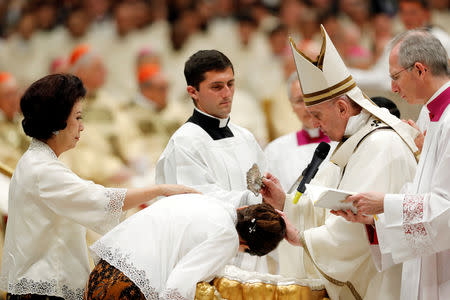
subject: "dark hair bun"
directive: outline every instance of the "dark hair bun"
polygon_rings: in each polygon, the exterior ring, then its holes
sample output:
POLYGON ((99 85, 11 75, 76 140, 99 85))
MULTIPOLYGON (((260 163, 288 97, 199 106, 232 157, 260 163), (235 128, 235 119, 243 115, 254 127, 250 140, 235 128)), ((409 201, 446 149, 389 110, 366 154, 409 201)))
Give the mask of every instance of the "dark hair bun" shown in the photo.
POLYGON ((52 132, 63 129, 67 126, 66 122, 76 101, 85 96, 86 91, 80 79, 74 75, 66 74, 53 74, 44 77, 33 83, 26 91, 21 99, 20 105, 24 118, 22 122, 22 127, 27 135, 44 141, 48 139, 52 136, 52 132))

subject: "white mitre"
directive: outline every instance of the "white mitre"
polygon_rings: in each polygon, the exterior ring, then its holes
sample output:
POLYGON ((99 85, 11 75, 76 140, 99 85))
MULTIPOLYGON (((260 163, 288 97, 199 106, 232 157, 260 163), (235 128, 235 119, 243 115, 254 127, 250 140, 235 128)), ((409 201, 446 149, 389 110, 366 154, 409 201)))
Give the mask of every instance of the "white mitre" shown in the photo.
POLYGON ((297 72, 302 89, 305 105, 310 106, 324 102, 345 94, 352 100, 380 120, 395 130, 416 156, 419 152, 414 140, 419 133, 416 129, 405 123, 393 115, 386 109, 381 108, 377 106, 359 89, 324 28, 321 24, 321 32, 323 39, 320 53, 315 61, 308 57, 297 48, 292 38, 290 40, 291 48, 296 65, 297 72))

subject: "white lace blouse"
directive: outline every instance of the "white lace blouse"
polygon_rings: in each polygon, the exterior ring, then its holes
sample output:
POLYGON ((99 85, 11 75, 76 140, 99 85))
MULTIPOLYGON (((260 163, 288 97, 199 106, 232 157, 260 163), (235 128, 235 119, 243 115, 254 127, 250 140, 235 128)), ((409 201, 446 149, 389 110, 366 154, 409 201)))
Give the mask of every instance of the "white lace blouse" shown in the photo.
POLYGON ((28 149, 18 163, 10 183, 8 220, 1 267, 0 288, 12 294, 37 294, 62 297, 66 299, 82 299, 84 287, 90 273, 86 241, 86 227, 103 234, 119 223, 123 204, 127 189, 106 188, 80 178, 58 160, 55 154, 48 145, 33 138, 28 149))
POLYGON ((91 248, 95 254, 120 270, 137 285, 147 299, 181 300, 194 299, 196 290, 196 284, 201 281, 211 281, 236 254, 239 246, 239 239, 235 226, 236 218, 236 210, 232 205, 205 195, 191 194, 184 194, 164 198, 151 206, 133 215, 114 228, 95 243, 91 248))

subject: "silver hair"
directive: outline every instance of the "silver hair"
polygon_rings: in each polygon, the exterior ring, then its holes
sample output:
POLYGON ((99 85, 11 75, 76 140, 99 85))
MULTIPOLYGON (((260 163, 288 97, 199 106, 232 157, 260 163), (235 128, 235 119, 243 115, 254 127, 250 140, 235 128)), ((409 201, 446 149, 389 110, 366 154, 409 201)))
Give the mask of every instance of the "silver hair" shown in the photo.
POLYGON ((431 73, 435 76, 450 75, 450 71, 447 52, 439 40, 428 31, 425 29, 414 29, 402 33, 396 36, 390 43, 390 49, 392 49, 399 44, 398 59, 399 64, 404 68, 411 67, 416 62, 420 62, 429 67, 431 73))
POLYGON ((288 99, 291 100, 291 98, 293 95, 291 93, 291 87, 294 82, 299 81, 298 75, 296 71, 292 72, 287 81, 287 87, 288 99))

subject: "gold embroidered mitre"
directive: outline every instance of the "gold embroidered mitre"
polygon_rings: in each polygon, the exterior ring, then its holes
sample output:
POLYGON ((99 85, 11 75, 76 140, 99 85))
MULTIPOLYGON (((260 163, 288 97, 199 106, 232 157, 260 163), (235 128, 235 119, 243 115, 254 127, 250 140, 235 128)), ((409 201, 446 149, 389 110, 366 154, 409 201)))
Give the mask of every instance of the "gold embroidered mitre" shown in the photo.
POLYGON ((290 38, 290 43, 303 93, 305 104, 308 106, 320 103, 346 93, 356 87, 356 84, 345 65, 323 26, 321 26, 321 31, 323 39, 320 53, 316 60, 314 61, 298 50, 293 40, 290 38))
POLYGON ((396 117, 392 115, 386 110, 378 107, 359 89, 323 26, 321 24, 322 43, 321 50, 316 60, 312 60, 299 50, 291 38, 290 43, 299 79, 303 94, 304 100, 306 106, 312 106, 345 94, 360 106, 396 131, 414 154, 417 155, 418 149, 414 142, 414 138, 418 135, 418 131, 406 124, 396 117))

